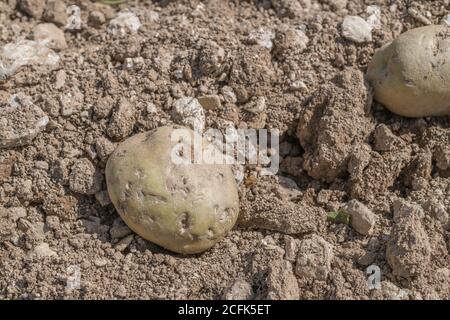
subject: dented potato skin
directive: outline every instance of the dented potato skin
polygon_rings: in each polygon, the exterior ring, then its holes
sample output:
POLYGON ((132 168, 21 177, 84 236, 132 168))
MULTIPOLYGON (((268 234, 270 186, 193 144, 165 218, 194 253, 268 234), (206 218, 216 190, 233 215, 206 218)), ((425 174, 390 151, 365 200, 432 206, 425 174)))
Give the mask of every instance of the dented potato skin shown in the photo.
MULTIPOLYGON (((165 248, 178 253, 187 254, 199 253, 208 249, 224 237, 234 225, 238 217, 239 201, 236 183, 230 167, 225 165, 193 164, 175 164, 171 159, 172 148, 179 142, 171 140, 173 131, 181 127, 167 126, 133 136, 121 143, 109 158, 106 168, 106 178, 109 195, 117 211, 130 228, 142 237, 165 248)), ((194 134, 190 129, 182 128, 192 135, 194 134)))
POLYGON ((434 25, 413 29, 401 35, 391 43, 376 52, 368 68, 367 76, 374 89, 374 96, 376 100, 384 105, 392 112, 402 116, 411 117, 438 116, 450 115, 450 27, 434 25))

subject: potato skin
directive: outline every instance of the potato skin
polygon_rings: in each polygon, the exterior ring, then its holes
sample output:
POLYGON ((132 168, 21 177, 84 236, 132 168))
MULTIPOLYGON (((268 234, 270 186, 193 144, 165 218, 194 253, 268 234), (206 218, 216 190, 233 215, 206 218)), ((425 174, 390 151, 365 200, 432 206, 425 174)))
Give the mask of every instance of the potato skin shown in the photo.
POLYGON ((199 253, 208 249, 224 237, 236 222, 239 210, 239 202, 237 186, 230 167, 225 165, 191 164, 174 164, 171 159, 172 148, 178 141, 170 141, 174 128, 188 130, 192 136, 192 130, 176 126, 167 126, 133 136, 121 143, 109 158, 106 168, 106 177, 108 192, 113 203, 122 218, 130 228, 142 237, 165 248, 178 253, 187 254, 199 253))
POLYGON ((450 29, 446 26, 433 25, 409 30, 401 35, 391 43, 383 47, 376 52, 368 68, 367 77, 374 89, 374 98, 388 108, 392 112, 402 116, 411 117, 440 116, 450 115, 450 29))

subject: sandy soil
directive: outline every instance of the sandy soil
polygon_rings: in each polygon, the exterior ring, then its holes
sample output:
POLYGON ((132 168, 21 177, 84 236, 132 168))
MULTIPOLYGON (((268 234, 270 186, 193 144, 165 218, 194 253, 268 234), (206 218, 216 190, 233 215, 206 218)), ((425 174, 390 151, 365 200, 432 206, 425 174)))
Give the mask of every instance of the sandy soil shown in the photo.
POLYGON ((0 46, 32 38, 37 24, 51 21, 63 31, 68 19, 64 8, 75 3, 80 9, 82 23, 79 29, 68 29, 51 44, 61 61, 55 66, 25 65, 0 83, 0 140, 11 131, 26 135, 22 145, 0 147, 0 298, 5 299, 156 299, 207 299, 230 298, 257 299, 450 299, 450 239, 448 213, 450 209, 450 118, 407 119, 394 115, 372 100, 370 88, 363 77, 374 51, 405 31, 429 22, 438 25, 449 12, 449 1, 276 0, 132 1, 114 7, 83 0, 61 2, 0 0, 0 46), (107 197, 104 175, 105 163, 117 143, 132 135, 175 122, 170 111, 174 101, 183 96, 196 97, 214 105, 206 110, 206 127, 224 129, 231 124, 239 128, 280 129, 282 162, 277 176, 260 176, 254 166, 246 166, 240 189, 240 218, 232 232, 209 251, 195 256, 178 256, 140 238, 125 226, 107 197), (372 40, 359 45, 342 37, 341 26, 344 16, 355 15, 367 20, 369 4, 381 7, 381 26, 372 30, 372 40), (327 220, 327 214, 345 206, 351 200, 358 200, 356 214, 367 213, 371 229, 327 220), (134 12, 142 24, 137 32, 111 32, 111 21, 123 9, 134 12), (380 269, 381 287, 371 288, 366 268, 373 265, 380 269), (256 113, 247 111, 261 97, 265 97, 265 106, 256 113), (44 131, 32 126, 43 115, 49 118, 44 131), (31 139, 30 126, 39 132, 31 139))

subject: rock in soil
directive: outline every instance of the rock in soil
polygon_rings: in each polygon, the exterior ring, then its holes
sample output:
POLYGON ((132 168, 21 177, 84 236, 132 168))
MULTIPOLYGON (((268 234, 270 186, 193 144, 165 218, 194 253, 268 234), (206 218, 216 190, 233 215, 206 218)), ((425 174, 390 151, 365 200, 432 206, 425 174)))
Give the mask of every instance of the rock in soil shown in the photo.
POLYGON ((12 106, 0 106, 0 148, 11 148, 18 147, 30 144, 35 137, 42 131, 45 129, 49 121, 48 116, 37 106, 23 96, 20 95, 12 97, 12 106))
POLYGON ((357 200, 351 200, 342 208, 346 213, 350 215, 350 223, 353 228, 358 232, 363 235, 368 235, 372 234, 376 221, 376 217, 374 213, 362 203, 357 200))
POLYGON ((67 48, 67 44, 65 39, 64 32, 53 24, 51 23, 42 23, 44 24, 39 24, 34 28, 33 33, 33 39, 48 47, 57 51, 67 48))
POLYGON ((267 299, 272 300, 299 300, 299 290, 296 276, 294 274, 292 265, 289 261, 279 260, 278 261, 274 261, 270 267, 269 273, 267 281, 268 289, 267 299))
POLYGON ((396 220, 394 227, 392 229, 386 250, 386 258, 393 270, 393 274, 399 277, 409 278, 423 274, 428 270, 431 256, 430 240, 422 224, 421 214, 417 211, 411 210, 406 210, 400 206, 394 206, 394 216, 396 220))
POLYGON ((252 299, 253 295, 251 284, 250 285, 247 281, 240 279, 238 279, 226 290, 223 296, 224 301, 225 300, 248 300, 252 299))
POLYGON ((362 43, 372 41, 372 30, 371 26, 365 20, 358 16, 346 16, 342 24, 342 33, 343 37, 347 39, 356 43, 362 43))
POLYGON ((55 52, 43 44, 39 42, 28 40, 21 40, 17 42, 4 45, 0 53, 0 81, 5 79, 11 76, 20 68, 27 65, 36 65, 47 66, 50 68, 57 66, 59 62, 60 58, 55 52))
POLYGON ((295 271, 296 275, 310 281, 315 280, 326 281, 331 270, 331 263, 334 256, 333 250, 333 246, 320 236, 312 235, 311 237, 300 241, 299 245, 295 271))

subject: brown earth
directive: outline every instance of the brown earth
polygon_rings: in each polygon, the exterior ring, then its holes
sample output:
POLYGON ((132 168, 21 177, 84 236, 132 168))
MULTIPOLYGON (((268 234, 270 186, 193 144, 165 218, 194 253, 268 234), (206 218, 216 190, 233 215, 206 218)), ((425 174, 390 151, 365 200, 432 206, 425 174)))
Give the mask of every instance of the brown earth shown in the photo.
MULTIPOLYGON (((82 28, 63 32, 66 44, 57 49, 61 60, 57 67, 25 66, 0 84, 0 114, 11 114, 11 95, 17 94, 19 105, 30 103, 41 108, 50 120, 45 130, 21 146, 0 148, 0 299, 108 299, 214 299, 223 298, 264 299, 450 299, 450 238, 448 213, 450 209, 450 117, 415 119, 397 117, 372 100, 371 90, 363 78, 374 51, 403 32, 428 22, 438 25, 449 12, 449 1, 317 0, 194 0, 132 1, 114 7, 83 0, 43 1, 0 0, 0 45, 32 37, 36 24, 49 21, 63 30, 68 18, 64 7, 75 3, 81 10, 82 28), (174 101, 183 96, 202 98, 206 111, 206 127, 225 129, 230 123, 240 128, 279 129, 282 134, 280 171, 277 176, 260 176, 253 166, 247 166, 240 190, 240 219, 234 230, 210 250, 195 256, 175 255, 129 232, 108 200, 104 178, 105 163, 117 143, 136 133, 174 122, 171 107, 174 101), (367 5, 380 5, 382 27, 372 31, 372 41, 358 45, 341 37, 341 23, 346 15, 357 15, 365 19, 367 5), (327 212, 337 210, 355 198, 371 210, 375 224, 366 234, 356 233, 357 226, 327 221, 327 212), (142 24, 137 33, 118 36, 107 32, 108 22, 126 8, 137 14, 142 24), (368 288, 366 268, 374 264, 381 269, 381 289, 368 288), (257 113, 245 111, 260 97, 265 97, 265 109, 257 113), (66 284, 79 269, 80 286, 72 288, 66 284)), ((18 129, 26 123, 12 115, 18 129)))

